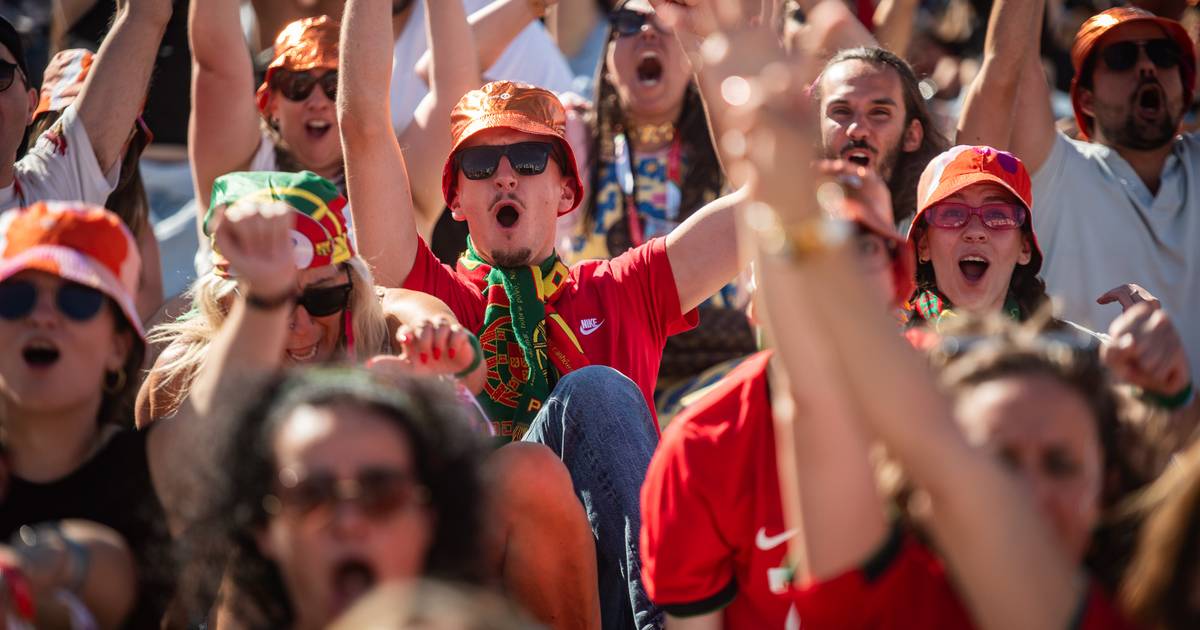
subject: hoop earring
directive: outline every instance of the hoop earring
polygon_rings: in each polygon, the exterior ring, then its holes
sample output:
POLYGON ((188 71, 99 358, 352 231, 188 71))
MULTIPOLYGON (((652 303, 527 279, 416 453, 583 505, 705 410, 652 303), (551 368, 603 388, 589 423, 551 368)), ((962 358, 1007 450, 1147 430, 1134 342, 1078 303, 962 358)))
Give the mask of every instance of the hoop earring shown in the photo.
POLYGON ((117 394, 123 390, 127 382, 127 376, 123 368, 112 372, 106 372, 103 390, 109 394, 117 394))

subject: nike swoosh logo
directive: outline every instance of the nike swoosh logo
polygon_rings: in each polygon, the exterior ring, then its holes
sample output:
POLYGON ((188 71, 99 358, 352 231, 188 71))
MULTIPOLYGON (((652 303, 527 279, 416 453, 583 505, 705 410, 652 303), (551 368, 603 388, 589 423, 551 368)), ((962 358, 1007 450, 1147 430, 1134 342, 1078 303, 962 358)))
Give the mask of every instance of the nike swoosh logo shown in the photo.
POLYGON ((788 530, 774 536, 767 536, 765 527, 758 529, 756 540, 756 545, 759 550, 768 551, 773 549, 788 541, 797 534, 797 529, 788 530))
POLYGON ((601 320, 600 322, 590 326, 586 325, 580 327, 580 331, 582 335, 588 336, 592 334, 598 330, 603 324, 605 320, 601 320))

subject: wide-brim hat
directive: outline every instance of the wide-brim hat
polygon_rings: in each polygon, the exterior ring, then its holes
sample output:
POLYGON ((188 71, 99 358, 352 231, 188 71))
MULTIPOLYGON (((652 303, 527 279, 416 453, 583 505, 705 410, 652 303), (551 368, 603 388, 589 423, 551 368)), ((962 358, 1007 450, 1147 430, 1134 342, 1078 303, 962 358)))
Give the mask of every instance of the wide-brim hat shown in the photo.
POLYGON ((1094 15, 1084 22, 1078 31, 1071 49, 1071 60, 1075 72, 1070 87, 1071 100, 1080 137, 1088 139, 1088 117, 1082 110, 1080 100, 1081 83, 1084 68, 1103 36, 1117 27, 1136 22, 1149 22, 1157 25, 1181 47, 1180 70, 1184 93, 1184 104, 1190 104, 1193 98, 1196 80, 1196 54, 1194 45, 1185 28, 1177 21, 1161 17, 1138 7, 1116 7, 1094 15))
POLYGON ((518 82, 496 81, 469 92, 461 98, 451 113, 452 148, 443 168, 442 186, 445 203, 450 206, 456 193, 457 175, 454 157, 461 146, 477 134, 490 129, 505 128, 550 138, 556 141, 565 156, 566 175, 570 177, 575 196, 572 207, 561 214, 566 214, 579 206, 583 199, 582 180, 577 168, 574 154, 566 137, 566 112, 560 100, 551 91, 518 82))
POLYGON ((141 267, 139 251, 133 235, 117 215, 101 207, 75 202, 42 201, 21 209, 13 210, 0 214, 0 283, 25 270, 41 271, 100 291, 116 303, 141 342, 145 344, 145 332, 135 305, 141 267))
POLYGON ((338 68, 340 23, 327 15, 300 19, 289 23, 279 34, 274 42, 273 57, 267 68, 263 82, 258 88, 256 93, 259 112, 265 112, 270 102, 272 78, 280 70, 295 72, 302 72, 316 69, 334 70, 338 68))
POLYGON ((987 146, 958 145, 951 148, 932 159, 925 168, 918 183, 917 200, 917 211, 909 227, 906 239, 915 256, 918 241, 926 228, 924 214, 929 208, 969 186, 980 183, 994 183, 1011 192, 1026 209, 1026 222, 1031 243, 1032 256, 1028 265, 1035 274, 1040 270, 1043 255, 1033 229, 1032 204, 1032 186, 1029 174, 1022 162, 1013 154, 987 146))

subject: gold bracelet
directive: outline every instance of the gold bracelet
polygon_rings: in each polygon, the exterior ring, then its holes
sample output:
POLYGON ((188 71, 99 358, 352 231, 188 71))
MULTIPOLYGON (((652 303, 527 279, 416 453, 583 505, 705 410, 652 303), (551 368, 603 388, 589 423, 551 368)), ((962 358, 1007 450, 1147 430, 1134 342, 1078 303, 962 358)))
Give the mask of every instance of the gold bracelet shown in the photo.
POLYGON ((757 202, 750 205, 746 211, 746 222, 757 236, 765 252, 773 256, 785 258, 797 263, 802 262, 816 255, 826 253, 844 244, 854 234, 851 222, 829 218, 823 214, 818 216, 808 217, 790 225, 784 225, 777 211, 765 203, 757 202))

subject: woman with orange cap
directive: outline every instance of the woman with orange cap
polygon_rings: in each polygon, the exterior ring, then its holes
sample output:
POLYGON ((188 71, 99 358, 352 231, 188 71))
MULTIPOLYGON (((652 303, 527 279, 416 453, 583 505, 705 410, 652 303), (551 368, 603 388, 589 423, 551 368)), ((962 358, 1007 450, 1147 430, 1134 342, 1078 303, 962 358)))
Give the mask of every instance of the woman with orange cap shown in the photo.
MULTIPOLYGON (((338 86, 339 22, 327 16, 297 20, 278 34, 264 81, 253 94, 246 89, 253 76, 252 61, 239 27, 239 2, 235 0, 212 0, 192 3, 189 27, 194 59, 192 118, 189 146, 199 208, 207 208, 213 180, 232 171, 290 171, 309 170, 335 183, 344 194, 343 156, 335 105, 338 86)), ((431 94, 418 106, 416 122, 400 134, 401 144, 415 155, 441 155, 450 149, 442 124, 460 95, 480 83, 473 59, 460 58, 451 44, 468 41, 471 36, 463 7, 459 3, 431 2, 427 20, 437 42, 445 42, 431 74, 431 94)), ((396 178, 408 178, 412 186, 412 198, 429 230, 442 211, 439 170, 431 160, 411 160, 408 174, 396 173, 396 178)), ((393 203, 410 203, 405 198, 393 203)))

